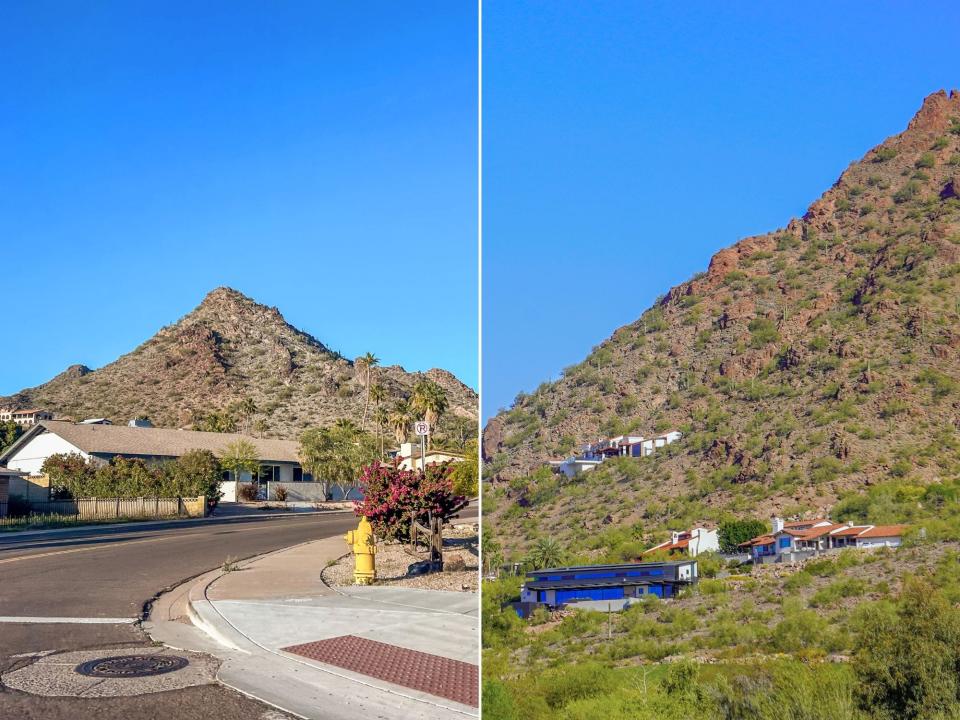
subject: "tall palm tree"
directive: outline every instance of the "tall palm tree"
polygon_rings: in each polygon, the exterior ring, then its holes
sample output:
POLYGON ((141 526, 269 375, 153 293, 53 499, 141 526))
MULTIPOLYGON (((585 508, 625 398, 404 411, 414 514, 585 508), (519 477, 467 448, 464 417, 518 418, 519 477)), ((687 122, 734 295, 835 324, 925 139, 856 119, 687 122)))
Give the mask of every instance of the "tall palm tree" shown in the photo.
POLYGON ((370 398, 371 376, 372 368, 378 365, 380 361, 373 353, 368 352, 356 360, 355 365, 365 372, 364 387, 365 385, 365 396, 364 409, 361 427, 366 430, 366 421, 370 398))
MULTIPOLYGON (((411 397, 411 406, 413 410, 433 427, 450 405, 445 392, 436 382, 427 379, 416 382, 411 397)), ((432 437, 428 436, 428 448, 432 437)))
POLYGON ((405 402, 398 402, 389 416, 389 423, 393 431, 395 440, 399 445, 406 440, 413 417, 409 404, 405 402))
POLYGON ((381 459, 384 454, 384 435, 383 430, 388 425, 390 418, 389 414, 385 408, 377 407, 374 411, 372 417, 377 429, 377 439, 379 443, 381 459))

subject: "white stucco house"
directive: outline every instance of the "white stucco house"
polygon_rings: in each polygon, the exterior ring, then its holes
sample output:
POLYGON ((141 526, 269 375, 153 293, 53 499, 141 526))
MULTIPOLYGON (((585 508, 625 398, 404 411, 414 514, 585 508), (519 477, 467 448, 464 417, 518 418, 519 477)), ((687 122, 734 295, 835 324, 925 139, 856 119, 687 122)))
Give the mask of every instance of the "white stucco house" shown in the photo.
POLYGON ((858 548, 899 547, 902 543, 904 533, 909 527, 905 525, 855 525, 851 523, 834 523, 827 519, 786 522, 777 516, 771 520, 771 532, 754 538, 740 545, 748 552, 754 562, 776 562, 797 560, 827 551, 848 548, 858 548))
POLYGON ((569 478, 596 468, 606 459, 614 457, 646 457, 653 454, 656 450, 681 439, 683 433, 674 430, 651 437, 628 435, 622 435, 601 440, 584 446, 581 453, 561 460, 549 461, 549 465, 555 473, 563 474, 569 478))
POLYGON ((459 462, 466 459, 464 455, 443 450, 431 449, 427 450, 421 462, 421 449, 419 443, 408 443, 400 443, 399 449, 389 451, 389 456, 396 460, 398 469, 406 470, 419 469, 424 465, 439 464, 445 462, 459 462))
POLYGON ((0 408, 0 422, 7 422, 11 421, 23 427, 30 427, 42 421, 53 419, 53 414, 43 410, 29 409, 0 408))
POLYGON ((323 483, 314 483, 311 475, 303 470, 298 457, 299 445, 296 441, 258 438, 237 434, 93 423, 78 423, 45 420, 31 427, 11 446, 0 455, 0 465, 28 475, 39 475, 44 461, 54 454, 75 454, 105 463, 118 456, 141 459, 149 463, 173 460, 191 450, 207 450, 220 458, 228 445, 243 439, 256 449, 260 467, 255 475, 245 471, 238 477, 226 470, 222 488, 225 501, 236 501, 236 483, 256 482, 269 488, 284 485, 292 499, 323 500, 323 483))
POLYGON ((707 552, 720 552, 718 529, 709 529, 701 526, 697 526, 685 531, 673 531, 670 539, 645 551, 644 555, 658 551, 666 551, 672 553, 685 554, 691 557, 707 552))

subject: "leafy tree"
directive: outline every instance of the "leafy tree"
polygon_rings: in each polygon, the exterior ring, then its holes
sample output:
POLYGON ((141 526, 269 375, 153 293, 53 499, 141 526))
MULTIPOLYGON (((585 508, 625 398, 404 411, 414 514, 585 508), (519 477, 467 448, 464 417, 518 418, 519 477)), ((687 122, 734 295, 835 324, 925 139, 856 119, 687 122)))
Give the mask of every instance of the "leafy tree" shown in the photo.
POLYGON ((318 480, 324 483, 324 493, 329 494, 329 484, 338 485, 346 494, 347 488, 356 486, 363 467, 376 457, 375 440, 349 420, 339 420, 331 427, 308 429, 301 434, 299 454, 302 466, 318 480))
POLYGON ((491 531, 484 527, 481 531, 481 554, 484 571, 488 574, 492 573, 504 563, 504 556, 502 546, 494 537, 491 531))
POLYGON ((195 429, 200 431, 224 433, 235 433, 238 429, 237 420, 230 411, 211 411, 194 424, 195 429))
POLYGON ((375 461, 363 469, 360 483, 364 498, 355 508, 356 515, 368 517, 376 533, 382 537, 404 537, 408 535, 411 517, 423 524, 427 523, 431 514, 442 519, 448 518, 460 508, 466 499, 454 492, 452 476, 452 462, 428 465, 425 470, 402 470, 394 465, 388 465, 375 461))
POLYGON ((235 479, 239 481, 240 475, 243 471, 250 472, 255 478, 260 466, 259 455, 255 446, 248 441, 240 439, 226 445, 220 460, 221 466, 232 473, 235 479))
POLYGON ((215 503, 220 500, 221 465, 209 450, 191 450, 176 460, 163 463, 149 464, 140 459, 117 456, 107 463, 84 457, 78 454, 55 454, 46 459, 41 470, 50 477, 53 496, 59 499, 80 498, 192 497, 203 495, 215 503))
POLYGON ((18 423, 11 421, 0 422, 0 452, 2 452, 12 445, 23 433, 23 429, 18 423))
POLYGON ((947 718, 960 716, 960 612, 947 601, 943 594, 923 580, 912 578, 905 581, 895 617, 881 612, 872 613, 864 623, 859 636, 859 649, 854 667, 859 681, 856 690, 858 703, 869 716, 883 720, 947 718))
POLYGON ((479 463, 477 445, 474 441, 466 454, 465 460, 453 464, 452 476, 454 489, 457 494, 467 497, 476 497, 479 492, 479 463))
POLYGON ((767 527, 763 522, 753 519, 726 521, 719 526, 718 537, 721 553, 734 553, 739 552, 739 544, 766 533, 767 527))

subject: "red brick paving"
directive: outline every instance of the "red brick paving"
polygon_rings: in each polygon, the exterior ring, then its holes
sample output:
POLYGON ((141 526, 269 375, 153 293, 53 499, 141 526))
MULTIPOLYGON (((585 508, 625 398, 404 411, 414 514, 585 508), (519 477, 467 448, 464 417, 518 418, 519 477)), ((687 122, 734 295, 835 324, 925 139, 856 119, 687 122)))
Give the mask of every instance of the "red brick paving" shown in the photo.
POLYGON ((479 707, 479 678, 477 665, 350 635, 338 637, 282 648, 287 652, 346 669, 405 687, 418 690, 474 707, 479 707))

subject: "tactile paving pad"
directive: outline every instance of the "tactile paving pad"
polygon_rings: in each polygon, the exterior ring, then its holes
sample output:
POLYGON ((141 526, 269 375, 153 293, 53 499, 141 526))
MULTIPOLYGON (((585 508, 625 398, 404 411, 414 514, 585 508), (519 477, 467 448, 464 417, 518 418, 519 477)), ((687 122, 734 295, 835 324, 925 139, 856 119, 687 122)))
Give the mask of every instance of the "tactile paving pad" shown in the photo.
POLYGON ((479 674, 477 665, 350 635, 332 638, 283 648, 284 651, 349 670, 405 687, 418 690, 473 707, 479 707, 479 674))

